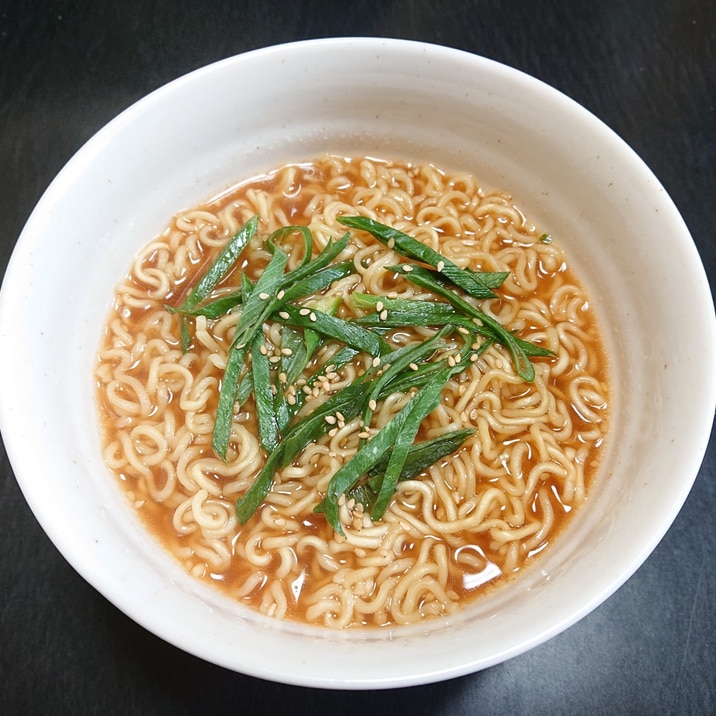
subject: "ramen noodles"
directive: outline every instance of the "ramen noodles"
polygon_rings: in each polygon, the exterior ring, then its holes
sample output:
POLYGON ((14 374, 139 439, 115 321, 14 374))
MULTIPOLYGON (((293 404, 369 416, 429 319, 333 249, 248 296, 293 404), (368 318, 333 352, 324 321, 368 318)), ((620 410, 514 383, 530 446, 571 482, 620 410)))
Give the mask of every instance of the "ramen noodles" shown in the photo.
POLYGON ((96 375, 106 461, 144 522, 187 571, 263 614, 331 627, 400 625, 447 614, 523 569, 558 536, 570 514, 585 502, 595 474, 608 425, 608 371, 593 308, 560 247, 528 222, 507 194, 483 190, 469 174, 445 172, 433 165, 329 156, 312 163, 289 165, 240 184, 204 205, 179 213, 164 232, 140 251, 117 291, 98 355, 96 375), (239 235, 246 244, 212 281, 199 285, 239 235), (241 340, 255 306, 262 307, 249 340, 241 340), (489 289, 481 299, 466 289, 485 280, 489 289), (301 274, 314 284, 288 285, 286 277, 301 274), (322 267, 316 259, 331 254, 331 262, 322 267))

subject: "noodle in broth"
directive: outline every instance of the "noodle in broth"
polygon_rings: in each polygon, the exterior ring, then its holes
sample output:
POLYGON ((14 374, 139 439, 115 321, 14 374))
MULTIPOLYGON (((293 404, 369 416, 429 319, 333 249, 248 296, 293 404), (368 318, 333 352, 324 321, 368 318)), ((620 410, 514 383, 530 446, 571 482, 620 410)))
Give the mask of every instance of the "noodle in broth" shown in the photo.
MULTIPOLYGON (((233 598, 271 616, 333 627, 400 625, 451 613, 466 601, 516 573, 556 537, 568 515, 585 501, 607 428, 608 374, 593 309, 560 249, 530 225, 506 194, 484 192, 469 174, 446 173, 435 166, 329 156, 310 164, 290 165, 240 185, 203 206, 177 214, 165 232, 142 249, 119 287, 99 352, 96 375, 104 435, 104 459, 151 530, 193 576, 217 584, 233 598), (322 515, 312 512, 337 469, 359 449, 360 420, 342 422, 278 473, 268 497, 245 526, 238 523, 234 505, 252 483, 267 458, 257 439, 256 417, 251 400, 235 414, 227 462, 213 454, 211 443, 217 399, 238 312, 213 320, 197 317, 192 348, 183 354, 179 342, 179 319, 164 307, 177 303, 236 230, 254 214, 260 215, 262 236, 290 223, 310 226, 318 252, 345 231, 336 218, 359 214, 392 226, 427 244, 464 269, 511 272, 494 299, 480 301, 480 309, 518 335, 553 351, 555 356, 534 359, 535 381, 528 383, 517 375, 505 347, 493 344, 463 372, 449 380, 438 407, 422 423, 420 436, 426 440, 469 425, 477 429, 459 450, 426 470, 419 478, 401 482, 383 518, 373 523, 360 504, 345 500, 339 509, 345 535, 336 534, 322 515)), ((325 294, 340 297, 339 315, 352 318, 356 311, 348 299, 353 292, 428 300, 436 297, 384 268, 399 263, 400 256, 365 233, 355 230, 339 261, 352 260, 357 272, 334 283, 325 294)), ((271 257, 260 240, 253 240, 216 294, 239 288, 241 272, 255 282, 271 257)), ((331 391, 346 386, 367 369, 371 357, 360 356, 332 377, 331 391)), ((384 426, 411 396, 395 392, 377 406, 374 429, 384 426)), ((432 336, 436 329, 423 327, 391 333, 393 348, 432 336)), ((281 338, 277 326, 264 326, 268 352, 280 354, 281 338)), ((287 268, 299 264, 304 248, 296 244, 287 268)), ((338 347, 328 343, 319 358, 324 363, 338 347)), ((305 411, 324 397, 312 394, 305 411)))

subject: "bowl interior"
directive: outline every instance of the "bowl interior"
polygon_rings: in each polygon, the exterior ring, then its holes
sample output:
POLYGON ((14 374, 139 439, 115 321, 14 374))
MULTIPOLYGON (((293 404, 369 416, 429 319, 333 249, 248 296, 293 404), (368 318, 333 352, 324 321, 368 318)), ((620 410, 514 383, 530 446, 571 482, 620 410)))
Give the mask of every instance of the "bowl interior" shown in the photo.
POLYGON ((84 147, 51 185, 27 224, 7 272, 0 299, 0 342, 17 347, 0 355, 0 423, 16 476, 38 520, 63 554, 88 581, 141 625, 189 652, 238 671, 285 682, 326 687, 373 688, 429 682, 483 668, 520 653, 564 629, 599 604, 639 567, 667 530, 688 493, 705 450, 714 410, 714 314, 703 268, 683 222, 660 184, 628 147, 594 117, 551 88, 510 68, 455 50, 409 42, 372 39, 336 39, 274 47, 226 60, 175 81, 124 112, 84 147), (416 627, 366 632, 336 633, 261 618, 194 582, 146 535, 101 461, 92 376, 95 353, 114 289, 139 248, 157 234, 178 210, 199 203, 241 180, 285 163, 310 159, 326 152, 423 160, 473 173, 483 185, 508 190, 529 218, 565 246, 598 311, 611 358, 613 397, 611 436, 590 501, 559 541, 523 576, 451 617, 416 627))

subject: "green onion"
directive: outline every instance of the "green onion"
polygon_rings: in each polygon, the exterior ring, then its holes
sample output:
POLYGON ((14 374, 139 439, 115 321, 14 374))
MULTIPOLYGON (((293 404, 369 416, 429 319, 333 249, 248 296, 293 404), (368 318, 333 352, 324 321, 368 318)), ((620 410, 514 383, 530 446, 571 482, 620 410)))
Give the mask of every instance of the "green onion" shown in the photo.
MULTIPOLYGON (((388 358, 390 362, 385 365, 382 374, 374 380, 368 397, 370 401, 363 414, 364 424, 369 425, 373 411, 370 407, 371 402, 380 400, 384 387, 389 384, 398 376, 410 369, 411 364, 423 363, 439 346, 442 338, 452 331, 452 326, 447 326, 430 338, 420 343, 408 345, 392 353, 388 358)), ((390 393, 397 391, 391 388, 390 393)))
POLYGON ((288 294, 287 301, 292 300, 298 297, 291 294, 294 285, 328 265, 334 259, 348 246, 349 233, 345 233, 337 242, 330 239, 323 251, 314 259, 300 266, 296 269, 286 274, 282 286, 288 294))
POLYGON ((317 309, 305 307, 300 309, 290 305, 286 305, 281 309, 288 317, 282 319, 285 323, 313 330, 321 334, 335 339, 347 345, 367 353, 372 356, 379 356, 390 352, 390 347, 379 335, 356 324, 330 315, 317 309))
POLYGON ((257 332, 261 331, 263 323, 279 302, 273 297, 289 256, 277 248, 275 253, 256 283, 251 293, 244 302, 242 312, 234 334, 221 387, 212 439, 212 444, 216 452, 222 459, 226 459, 233 418, 233 411, 238 389, 238 383, 246 351, 246 346, 252 341, 257 332), (268 300, 261 297, 269 295, 268 300))
MULTIPOLYGON (((332 371, 338 371, 360 353, 358 351, 347 346, 332 356, 330 360, 313 373, 305 382, 305 386, 312 388, 320 377, 327 375, 329 366, 332 371)), ((296 416, 303 406, 307 397, 303 390, 298 390, 295 395, 295 403, 288 406, 291 417, 296 416)))
MULTIPOLYGON (((401 481, 413 479, 443 458, 455 452, 462 446, 466 439, 476 432, 475 428, 471 427, 453 431, 433 439, 415 444, 411 446, 398 479, 401 481)), ((365 511, 371 511, 381 485, 389 460, 385 458, 368 472, 368 477, 364 482, 357 485, 346 494, 347 499, 352 498, 364 505, 365 511)))
POLYGON ((316 334, 311 332, 312 337, 307 336, 303 333, 284 325, 281 332, 281 349, 290 352, 281 355, 281 371, 286 377, 285 383, 289 385, 295 383, 300 376, 310 359, 318 339, 313 340, 316 334))
POLYGON ((356 312, 365 314, 348 321, 337 316, 341 297, 321 295, 335 282, 355 273, 354 261, 335 262, 348 246, 349 232, 313 256, 313 237, 308 227, 288 226, 273 232, 264 242, 272 257, 255 283, 242 272, 240 288, 210 301, 210 297, 257 231, 258 217, 253 217, 232 237, 179 308, 166 307, 179 315, 182 346, 187 349, 192 341, 188 321, 201 315, 212 321, 236 311, 238 316, 220 388, 211 445, 219 457, 226 461, 236 406, 241 406, 253 395, 260 443, 268 458, 255 480, 236 505, 237 518, 245 524, 268 495, 276 473, 294 461, 309 444, 326 436, 338 417, 347 423, 361 415, 364 427, 369 428, 378 403, 394 393, 415 390, 415 395, 370 439, 362 437, 357 453, 332 476, 325 497, 316 507, 337 532, 342 532, 338 502, 342 495, 360 501, 375 520, 382 518, 399 481, 413 478, 456 449, 475 431, 471 427, 416 445, 415 440, 424 419, 438 405, 442 391, 451 377, 461 372, 494 341, 505 345, 512 355, 517 373, 526 380, 534 379, 534 369, 528 357, 550 355, 550 351, 515 336, 468 299, 493 298, 508 274, 503 272, 477 272, 461 268, 422 243, 401 232, 363 217, 343 217, 339 221, 350 228, 364 230, 402 255, 431 267, 403 263, 389 268, 443 300, 431 301, 403 299, 354 293, 347 300, 356 312), (310 392, 325 383, 324 376, 337 371, 363 353, 374 358, 367 371, 341 390, 329 394, 308 415, 300 415, 310 392), (413 326, 439 326, 431 338, 393 350, 384 335, 392 329, 413 326), (289 256, 278 244, 297 232, 303 240, 303 256, 297 268, 286 272, 289 256), (280 358, 269 357, 264 332, 266 323, 280 323, 280 358), (307 375, 327 341, 342 343, 342 348, 307 375), (464 342, 459 352, 443 340, 454 334, 464 342), (444 356, 438 360, 432 356, 442 348, 444 356))
POLYGON ((444 370, 410 401, 414 403, 407 418, 392 447, 390 456, 376 500, 370 515, 374 521, 381 519, 395 490, 406 459, 423 419, 438 406, 440 396, 445 385, 451 376, 451 371, 444 370))
POLYGON ((354 456, 337 471, 329 483, 326 496, 315 510, 324 512, 328 521, 336 532, 344 534, 339 517, 339 498, 357 484, 363 475, 377 464, 390 449, 392 453, 383 480, 383 484, 389 483, 385 490, 381 487, 377 504, 378 511, 384 509, 383 504, 386 500, 384 493, 389 490, 390 483, 396 483, 406 458, 408 448, 423 419, 437 406, 441 392, 449 376, 448 371, 443 371, 438 378, 415 396, 368 442, 363 445, 354 456))
POLYGON ((463 312, 478 319, 493 334, 493 338, 507 347, 512 356, 516 372, 523 380, 530 382, 534 380, 535 376, 534 368, 520 342, 496 320, 490 317, 447 287, 429 271, 421 267, 407 264, 389 267, 388 270, 393 270, 400 273, 413 283, 432 291, 442 296, 463 312), (406 271, 407 266, 410 270, 406 271))
POLYGON ((311 275, 307 276, 286 288, 284 298, 285 302, 295 301, 308 295, 319 292, 329 287, 332 283, 355 272, 353 262, 344 262, 322 268, 318 267, 311 275))
POLYGON ((241 252, 256 233, 258 225, 259 217, 255 215, 239 229, 222 250, 215 260, 182 304, 176 311, 181 313, 189 311, 207 298, 210 293, 233 265, 241 252))
POLYGON ((334 415, 336 411, 341 411, 349 420, 359 414, 362 403, 361 397, 365 391, 364 386, 356 382, 334 395, 307 417, 292 427, 287 433, 277 449, 271 452, 262 470, 244 495, 236 504, 236 516, 243 525, 247 522, 269 493, 276 470, 286 466, 296 458, 310 442, 314 442, 324 435, 331 428, 324 418, 329 415, 334 415))
POLYGON ((268 494, 270 490, 274 475, 278 467, 278 464, 283 452, 280 447, 269 455, 265 464, 255 479, 242 498, 237 501, 235 511, 238 519, 241 524, 245 524, 259 507, 268 494))
POLYGON ((264 335, 259 330, 251 344, 251 366, 255 406, 256 410, 260 444, 269 453, 277 448, 279 441, 279 430, 272 389, 269 360, 265 350, 264 335), (260 350, 264 346, 264 351, 260 350))
POLYGON ((212 436, 212 447, 222 460, 226 460, 227 453, 233 419, 233 410, 245 356, 247 351, 246 346, 239 348, 232 345, 229 350, 226 366, 224 372, 215 419, 215 423, 212 436))
POLYGON ((350 296, 349 301, 353 307, 359 310, 371 310, 376 312, 355 319, 355 323, 366 326, 378 326, 382 324, 392 327, 403 326, 411 326, 442 325, 461 315, 450 303, 433 302, 405 299, 392 299, 360 293, 355 293, 350 296), (376 310, 380 303, 381 311, 376 310))
MULTIPOLYGON (((395 251, 407 257, 421 261, 439 270, 446 278, 472 296, 479 299, 492 298, 497 296, 483 279, 481 274, 462 269, 445 257, 431 248, 404 233, 366 217, 355 216, 353 217, 339 217, 338 221, 348 227, 366 231, 384 244, 391 244, 395 251)), ((493 275, 489 280, 495 288, 500 286, 509 274, 504 272, 493 275)))
POLYGON ((328 416, 335 416, 337 412, 341 412, 347 423, 360 414, 367 400, 367 385, 360 381, 356 381, 330 397, 306 417, 291 428, 282 442, 283 450, 280 466, 285 468, 309 443, 314 442, 330 430, 330 424, 324 419, 328 416))

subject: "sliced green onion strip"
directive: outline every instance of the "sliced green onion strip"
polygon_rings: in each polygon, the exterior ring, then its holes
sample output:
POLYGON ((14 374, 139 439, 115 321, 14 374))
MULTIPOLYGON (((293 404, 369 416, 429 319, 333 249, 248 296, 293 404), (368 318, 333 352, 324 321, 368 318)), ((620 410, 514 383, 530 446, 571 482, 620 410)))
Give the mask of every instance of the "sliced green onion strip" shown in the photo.
POLYGON ((277 416, 275 412, 274 398, 270 370, 270 363, 265 347, 264 334, 259 329, 251 344, 251 365, 254 399, 256 411, 259 436, 259 440, 263 448, 269 453, 277 448, 279 440, 279 432, 277 416))
POLYGON ((307 277, 330 264, 348 245, 349 234, 345 233, 338 241, 329 240, 326 246, 320 254, 309 262, 286 274, 284 279, 282 285, 288 295, 285 300, 290 301, 297 297, 292 294, 294 285, 302 281, 307 277))
MULTIPOLYGON (((414 444, 409 451, 399 477, 399 481, 409 480, 416 477, 443 458, 455 452, 462 446, 466 439, 476 432, 475 428, 471 427, 453 431, 429 440, 414 444)), ((352 498, 361 503, 368 512, 372 509, 389 460, 385 458, 368 472, 368 478, 363 482, 357 485, 347 493, 347 499, 352 498)))
POLYGON ((233 419, 233 411, 241 373, 244 364, 244 360, 247 350, 246 346, 241 347, 231 346, 229 350, 217 407, 212 438, 213 449, 222 460, 226 460, 233 419))
POLYGON ((294 301, 308 295, 322 291, 336 281, 355 272, 355 268, 353 262, 344 262, 330 266, 316 269, 315 273, 309 275, 285 289, 283 301, 294 301))
POLYGON ((450 369, 444 369, 411 400, 412 406, 408 415, 392 446, 390 456, 376 500, 371 513, 371 519, 376 520, 381 519, 394 493, 407 456, 423 420, 438 406, 441 393, 451 375, 450 369))
POLYGON ((236 503, 235 511, 238 519, 241 524, 245 524, 258 508, 269 493, 278 464, 284 452, 280 447, 269 455, 265 464, 254 481, 243 496, 236 503))
POLYGON ((506 346, 512 356, 517 374, 526 382, 533 382, 535 375, 534 367, 530 361, 521 344, 516 341, 514 336, 498 322, 461 297, 434 277, 430 271, 415 265, 402 264, 398 266, 389 267, 388 270, 395 270, 412 282, 442 296, 463 312, 476 318, 491 331, 495 340, 506 346), (406 271, 406 265, 410 270, 406 271))
POLYGON ((270 297, 275 294, 276 285, 283 273, 289 256, 277 248, 274 255, 256 283, 255 287, 245 301, 228 355, 227 364, 221 386, 212 440, 212 444, 218 456, 226 460, 234 406, 238 390, 238 383, 248 344, 250 343, 278 302, 275 298, 270 297), (261 297, 268 294, 268 300, 261 297))
POLYGON ((259 217, 255 215, 241 227, 225 246, 210 267, 203 275, 201 279, 182 304, 176 311, 180 312, 189 311, 205 299, 233 265, 241 252, 256 233, 258 225, 259 217))
POLYGON ((313 330, 321 334, 335 339, 347 345, 367 353, 372 356, 380 356, 391 352, 390 346, 377 334, 353 323, 330 315, 316 309, 305 307, 300 309, 287 304, 282 307, 282 312, 289 317, 282 316, 277 319, 290 325, 294 325, 313 330))
MULTIPOLYGON (((339 515, 339 497, 357 484, 363 475, 377 464, 389 450, 393 449, 401 433, 406 426, 409 433, 412 432, 413 422, 409 422, 410 416, 414 415, 414 422, 421 413, 427 415, 436 405, 447 377, 442 383, 437 380, 409 400, 371 440, 364 444, 353 457, 336 472, 329 483, 326 496, 315 510, 324 513, 328 521, 336 532, 344 534, 339 515)), ((399 457, 390 468, 391 476, 396 469, 399 475, 406 456, 401 446, 399 457)))
MULTIPOLYGON (((358 216, 348 217, 338 217, 339 222, 348 227, 366 231, 387 246, 391 241, 395 251, 410 258, 421 261, 439 270, 446 278, 472 296, 479 299, 492 298, 497 296, 484 282, 478 273, 467 271, 459 267, 447 258, 421 242, 398 230, 382 224, 370 218, 358 216)), ((502 278, 496 287, 500 285, 509 274, 501 274, 502 278)), ((496 276, 494 281, 499 280, 496 276)))

